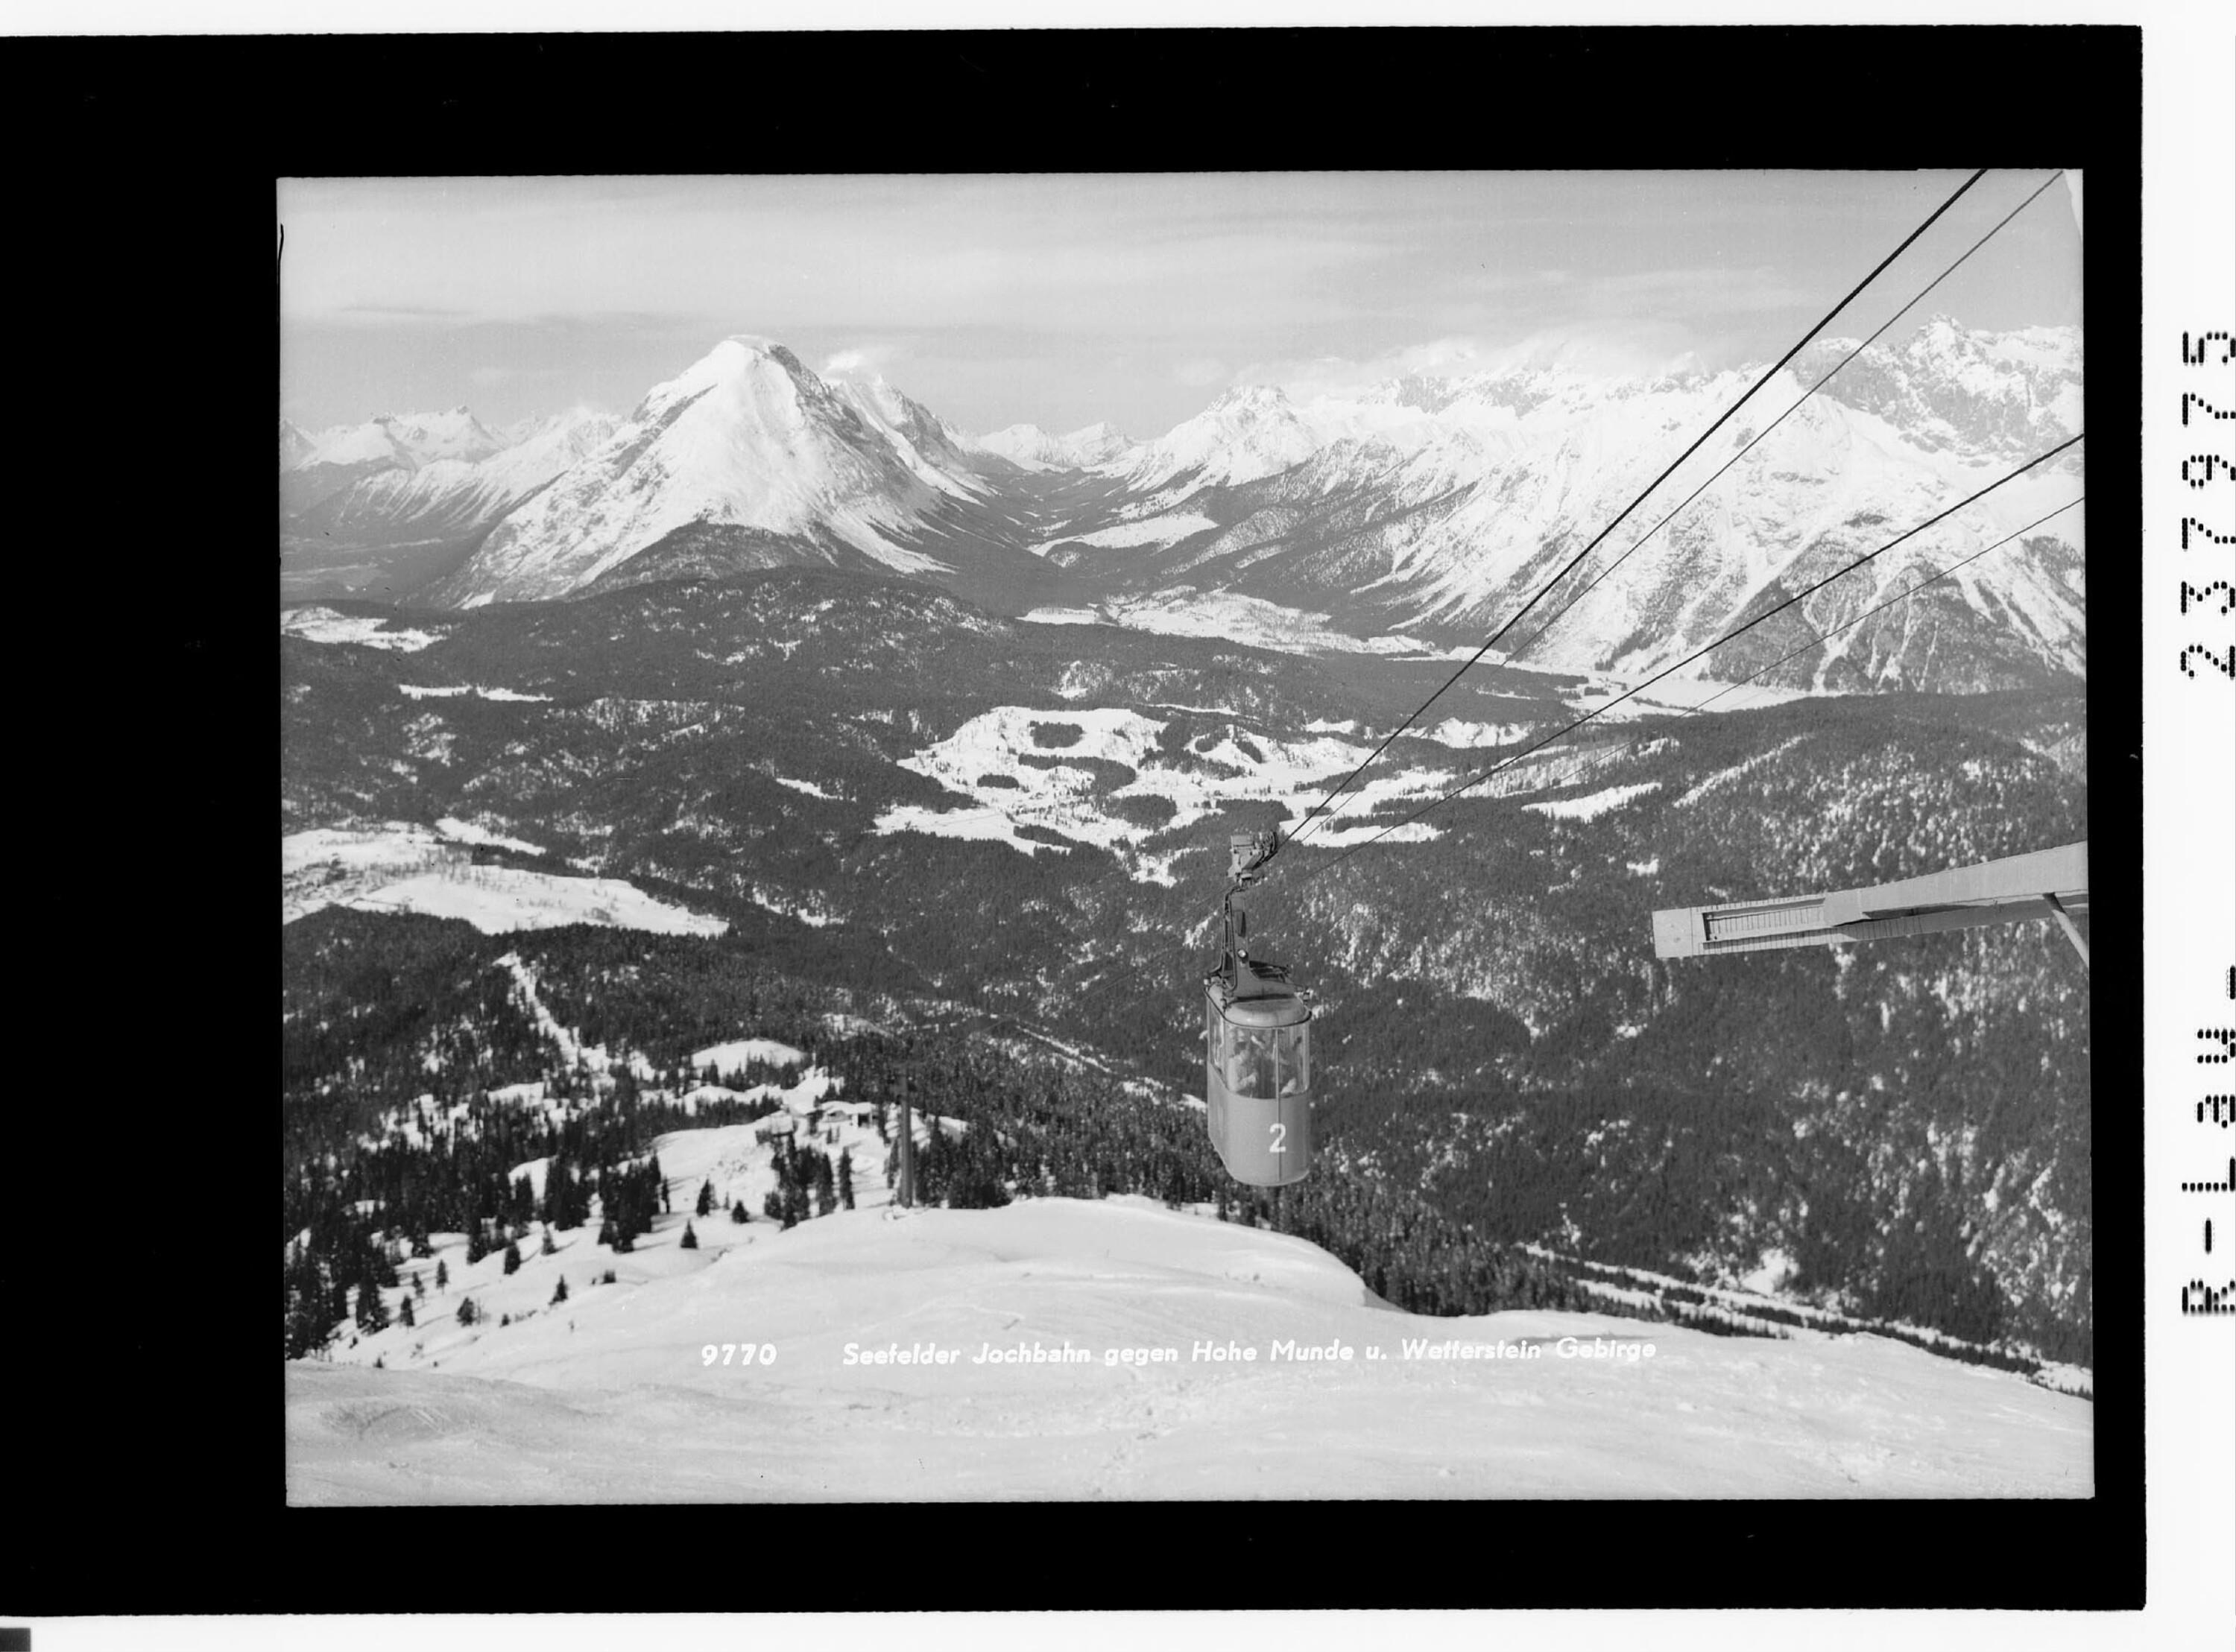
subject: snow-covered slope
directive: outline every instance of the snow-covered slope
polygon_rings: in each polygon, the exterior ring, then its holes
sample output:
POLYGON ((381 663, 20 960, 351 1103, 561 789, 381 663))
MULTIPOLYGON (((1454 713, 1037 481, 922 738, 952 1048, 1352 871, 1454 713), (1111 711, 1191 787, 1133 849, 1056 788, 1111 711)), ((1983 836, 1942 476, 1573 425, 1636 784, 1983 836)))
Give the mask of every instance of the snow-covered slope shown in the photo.
POLYGON ((944 572, 945 564, 909 545, 933 521, 938 503, 974 494, 969 473, 953 474, 942 463, 953 451, 937 420, 884 387, 829 386, 779 344, 743 335, 727 339, 676 377, 653 390, 621 429, 499 525, 464 567, 434 591, 437 600, 457 606, 563 596, 585 587, 676 534, 735 531, 781 560, 836 560, 845 550, 871 563, 908 573, 944 572))
POLYGON ((283 471, 292 469, 315 450, 316 442, 313 437, 287 419, 282 418, 279 423, 279 468, 283 471))
MULTIPOLYGON (((287 1487, 291 1504, 801 1500, 1160 1499, 1618 1497, 2090 1496, 2093 1408, 2086 1402, 1875 1338, 1734 1339, 1598 1315, 1536 1312, 1434 1320, 1388 1308, 1338 1261, 1305 1241, 1130 1200, 1026 1200, 996 1210, 841 1211, 791 1229, 701 1217, 695 1251, 678 1248, 688 1199, 704 1177, 725 1197, 754 1164, 748 1125, 661 1138, 679 1210, 618 1258, 578 1229, 506 1277, 497 1254, 466 1266, 460 1236, 437 1236, 452 1288, 421 1301, 417 1328, 394 1327, 337 1350, 335 1362, 287 1365, 287 1487), (471 1294, 483 1322, 458 1328, 455 1299, 471 1294)), ((858 1183, 878 1179, 857 1153, 858 1183)))
MULTIPOLYGON (((1923 447, 2025 456, 2082 428, 2081 338, 2072 328, 2037 327, 2002 333, 1970 331, 1946 316, 1937 316, 1897 345, 1876 345, 1844 368, 1825 393, 1850 406, 1878 415, 1923 447)), ((1856 351, 1857 339, 1820 340, 1797 359, 1805 377, 1814 382, 1856 351)))
POLYGON ((1199 486, 1248 482, 1284 470, 1304 461, 1323 443, 1318 433, 1302 419, 1282 390, 1270 386, 1228 390, 1201 412, 1135 451, 1121 474, 1130 485, 1147 492, 1166 488, 1183 479, 1199 486))
POLYGON ((433 829, 398 822, 357 830, 321 829, 282 837, 282 923, 330 906, 461 919, 490 934, 584 923, 668 934, 720 934, 727 922, 658 900, 621 879, 562 876, 510 866, 473 863, 471 845, 491 842, 536 854, 537 846, 448 817, 433 829))
POLYGON ((442 413, 381 414, 361 424, 332 427, 311 436, 312 450, 299 462, 301 466, 383 464, 413 469, 440 460, 477 461, 497 454, 507 444, 488 429, 463 404, 442 413))
POLYGON ((580 408, 511 429, 519 439, 482 458, 445 457, 412 467, 401 463, 365 475, 296 515, 291 528, 300 535, 320 534, 356 542, 467 535, 499 520, 608 438, 618 424, 611 416, 580 408))
POLYGON ((1091 424, 1062 435, 1053 435, 1029 423, 1015 424, 977 438, 975 446, 1029 469, 1088 469, 1113 463, 1139 444, 1106 422, 1091 424))

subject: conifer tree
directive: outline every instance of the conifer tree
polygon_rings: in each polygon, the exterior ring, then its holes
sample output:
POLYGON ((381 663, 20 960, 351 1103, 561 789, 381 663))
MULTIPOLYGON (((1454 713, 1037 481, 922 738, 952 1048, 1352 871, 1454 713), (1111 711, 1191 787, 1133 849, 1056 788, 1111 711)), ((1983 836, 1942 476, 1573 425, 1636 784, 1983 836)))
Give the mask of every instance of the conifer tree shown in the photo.
POLYGON ((446 1260, 438 1259, 435 1279, 435 1284, 437 1290, 447 1289, 449 1280, 446 1260))
POLYGON ((690 1220, 687 1218, 687 1223, 678 1247, 683 1249, 694 1249, 700 1248, 690 1220))
POLYGON ((477 1308, 470 1298, 463 1298, 456 1311, 457 1322, 464 1328, 477 1323, 479 1316, 477 1308))
POLYGON ((413 1299, 409 1294, 400 1299, 398 1313, 398 1321, 404 1328, 414 1328, 416 1325, 416 1317, 413 1306, 413 1299))
POLYGON ((550 1301, 552 1306, 565 1302, 568 1299, 568 1287, 562 1275, 558 1281, 554 1295, 550 1301))
POLYGON ((840 1204, 845 1209, 850 1210, 856 1208, 852 1181, 851 1150, 842 1150, 838 1168, 838 1193, 840 1204))
POLYGON ((743 1224, 749 1223, 750 1217, 741 1197, 735 1201, 731 1210, 731 1219, 733 1223, 743 1224))
POLYGON ((703 1218, 710 1213, 714 1201, 714 1193, 710 1180, 703 1183, 696 1201, 694 1214, 703 1218))
POLYGON ((508 1242, 503 1255, 503 1270, 507 1276, 517 1271, 521 1264, 521 1258, 516 1242, 508 1242))
POLYGON ((389 1316, 378 1286, 369 1281, 358 1287, 357 1321, 362 1330, 370 1333, 385 1329, 389 1322, 389 1316))
POLYGON ((547 1223, 544 1227, 539 1249, 539 1254, 546 1255, 556 1254, 556 1247, 550 1226, 547 1223))

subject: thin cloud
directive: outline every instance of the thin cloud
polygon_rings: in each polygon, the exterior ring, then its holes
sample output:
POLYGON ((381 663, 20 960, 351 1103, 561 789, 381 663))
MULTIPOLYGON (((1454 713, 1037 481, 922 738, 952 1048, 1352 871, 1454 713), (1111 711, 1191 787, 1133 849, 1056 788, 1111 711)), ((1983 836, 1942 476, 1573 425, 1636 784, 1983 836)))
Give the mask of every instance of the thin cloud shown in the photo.
POLYGON ((1378 384, 1408 377, 1456 378, 1528 370, 1566 371, 1608 379, 1654 377, 1700 366, 1702 341, 1691 330, 1674 324, 1615 321, 1536 330, 1520 337, 1500 339, 1468 336, 1452 336, 1386 350, 1358 359, 1333 356, 1256 363, 1232 376, 1230 385, 1273 384, 1299 401, 1317 396, 1354 397, 1378 384))

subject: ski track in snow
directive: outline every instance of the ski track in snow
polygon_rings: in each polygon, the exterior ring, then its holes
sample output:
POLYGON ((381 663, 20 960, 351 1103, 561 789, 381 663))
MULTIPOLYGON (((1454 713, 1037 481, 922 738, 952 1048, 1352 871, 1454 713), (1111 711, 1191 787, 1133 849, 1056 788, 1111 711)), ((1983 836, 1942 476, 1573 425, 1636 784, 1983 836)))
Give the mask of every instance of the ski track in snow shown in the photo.
POLYGON ((1753 756, 1734 765, 1717 771, 1703 778, 1674 800, 1670 807, 1682 808, 1696 801, 1710 790, 1743 777, 1755 768, 1784 754, 1809 737, 1805 734, 1790 738, 1770 750, 1753 756))
POLYGON ((1356 1275, 1307 1242, 1133 1200, 1032 1199, 989 1211, 871 1208, 884 1191, 877 1152, 853 1154, 861 1207, 779 1232, 748 1196, 770 1174, 751 1125, 669 1134, 658 1145, 677 1209, 619 1258, 578 1229, 507 1278, 497 1254, 464 1266, 462 1236, 437 1236, 452 1288, 424 1302, 416 1330, 395 1327, 286 1371, 290 1504, 648 1501, 2089 1496, 2094 1413, 2087 1402, 1880 1339, 1799 1333, 1785 1341, 1737 1339, 1586 1314, 1528 1312, 1430 1320, 1374 1303, 1356 1275), (742 1228, 718 1210, 694 1222, 701 1248, 678 1248, 692 1196, 706 1178, 756 1213, 742 1228), (1565 1338, 1654 1346, 1652 1359, 1562 1358, 1565 1338), (988 1347, 1085 1351, 1085 1362, 970 1362, 988 1347), (846 1364, 854 1351, 953 1349, 954 1363, 846 1364), (1351 1360, 1276 1360, 1281 1342, 1351 1348, 1351 1360), (1253 1361, 1193 1359, 1196 1343, 1256 1349, 1253 1361), (1452 1342, 1515 1351, 1504 1357, 1426 1358, 1452 1342), (471 1294, 487 1317, 470 1330, 455 1325, 455 1297, 471 1294), (773 1362, 723 1360, 724 1344, 769 1346, 773 1362), (1176 1360, 1119 1363, 1122 1351, 1161 1349, 1176 1360), (611 1265, 617 1285, 588 1283, 611 1265), (549 1305, 562 1275, 570 1300, 549 1305))

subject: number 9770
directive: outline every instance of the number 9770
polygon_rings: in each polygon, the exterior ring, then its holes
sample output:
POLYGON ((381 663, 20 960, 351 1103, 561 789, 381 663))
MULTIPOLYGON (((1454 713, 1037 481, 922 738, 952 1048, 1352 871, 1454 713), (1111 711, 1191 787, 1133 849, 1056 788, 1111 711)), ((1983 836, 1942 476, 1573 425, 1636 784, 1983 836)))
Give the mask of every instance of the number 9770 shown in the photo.
POLYGON ((764 1366, 773 1365, 776 1351, 773 1344, 704 1344, 701 1352, 703 1367, 711 1367, 718 1363, 726 1366, 733 1364, 746 1365, 756 1363, 764 1366))

